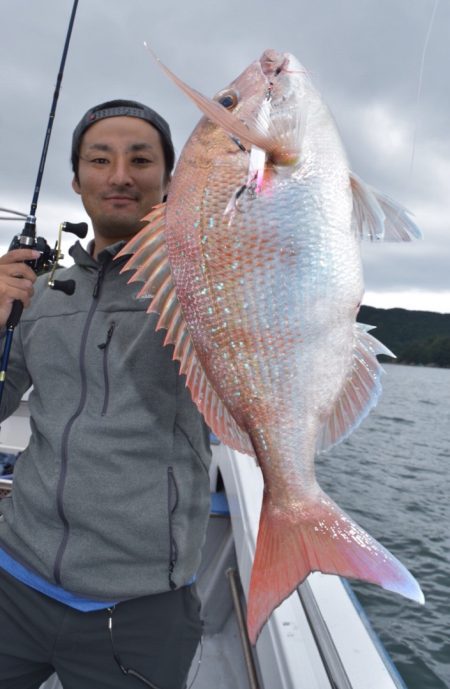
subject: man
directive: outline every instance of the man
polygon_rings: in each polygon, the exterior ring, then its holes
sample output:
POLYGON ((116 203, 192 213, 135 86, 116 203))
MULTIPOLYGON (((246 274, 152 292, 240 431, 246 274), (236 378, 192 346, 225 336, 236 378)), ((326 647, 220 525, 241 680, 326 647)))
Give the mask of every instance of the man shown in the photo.
POLYGON ((66 689, 104 689, 146 686, 168 689, 184 688, 189 667, 202 631, 194 582, 209 511, 208 469, 210 454, 207 432, 172 359, 172 348, 163 346, 164 334, 155 332, 156 317, 146 314, 149 301, 134 299, 140 283, 127 284, 129 275, 120 273, 126 259, 113 260, 123 244, 143 226, 141 219, 167 192, 175 157, 168 124, 156 112, 134 101, 109 101, 87 112, 74 131, 72 148, 73 188, 80 196, 93 224, 94 239, 87 252, 77 243, 70 251, 76 265, 59 272, 58 279, 75 279, 75 292, 72 296, 46 288, 45 276, 38 279, 24 261, 34 257, 32 250, 14 250, 0 258, 0 325, 5 325, 13 300, 20 299, 26 308, 16 331, 0 413, 0 419, 12 414, 30 385, 31 442, 16 463, 12 496, 0 502, 0 689, 35 689, 55 670, 66 689))

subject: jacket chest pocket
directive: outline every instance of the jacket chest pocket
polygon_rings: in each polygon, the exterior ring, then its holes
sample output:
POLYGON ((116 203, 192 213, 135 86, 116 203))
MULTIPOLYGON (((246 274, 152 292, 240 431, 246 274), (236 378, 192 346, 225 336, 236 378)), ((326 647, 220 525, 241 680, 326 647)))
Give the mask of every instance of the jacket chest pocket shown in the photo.
POLYGON ((103 405, 101 411, 102 416, 106 415, 108 409, 110 390, 109 358, 110 343, 115 329, 115 322, 112 322, 109 328, 104 342, 98 345, 99 350, 102 352, 102 361, 104 385, 104 396, 103 405))

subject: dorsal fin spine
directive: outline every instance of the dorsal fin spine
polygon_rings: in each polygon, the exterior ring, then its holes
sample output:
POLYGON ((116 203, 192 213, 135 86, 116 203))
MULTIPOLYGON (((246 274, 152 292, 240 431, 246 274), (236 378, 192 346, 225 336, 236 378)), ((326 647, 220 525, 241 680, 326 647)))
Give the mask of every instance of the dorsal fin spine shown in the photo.
POLYGON ((185 375, 190 366, 194 360, 193 351, 193 346, 191 341, 188 341, 188 346, 185 350, 182 360, 180 362, 180 373, 185 375))
POLYGON ((165 246, 161 245, 156 252, 151 253, 149 257, 144 256, 145 262, 137 268, 130 280, 130 282, 143 281, 145 279, 146 283, 151 276, 158 268, 160 266, 165 264, 167 259, 167 251, 165 246))
POLYGON ((144 284, 143 290, 147 293, 150 292, 155 295, 165 280, 170 274, 170 266, 166 263, 162 263, 156 267, 151 277, 144 284))
POLYGON ((188 334, 186 329, 181 329, 181 330, 177 336, 176 340, 174 344, 175 345, 173 354, 173 358, 180 360, 182 353, 183 349, 185 345, 188 334))
POLYGON ((160 309, 160 310, 156 312, 160 315, 156 328, 158 330, 163 328, 167 329, 169 325, 174 313, 178 303, 175 292, 172 286, 172 280, 170 276, 167 279, 171 289, 168 294, 166 299, 160 309))
POLYGON ((164 344, 175 344, 178 334, 182 324, 182 320, 181 315, 182 313, 180 305, 178 301, 177 307, 173 315, 173 319, 169 326, 165 339, 164 344))
POLYGON ((155 294, 152 301, 153 305, 153 312, 154 312, 160 315, 166 303, 170 298, 170 296, 173 291, 172 277, 169 270, 169 274, 165 278, 161 285, 155 294))

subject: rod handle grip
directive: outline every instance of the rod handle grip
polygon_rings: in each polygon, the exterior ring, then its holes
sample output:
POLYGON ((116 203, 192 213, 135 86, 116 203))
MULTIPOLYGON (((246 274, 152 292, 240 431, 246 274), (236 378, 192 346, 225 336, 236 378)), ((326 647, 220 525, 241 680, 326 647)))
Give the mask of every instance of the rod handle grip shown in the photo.
POLYGON ((14 329, 18 323, 22 314, 23 310, 23 305, 22 301, 18 300, 14 300, 12 308, 6 324, 7 329, 14 329))

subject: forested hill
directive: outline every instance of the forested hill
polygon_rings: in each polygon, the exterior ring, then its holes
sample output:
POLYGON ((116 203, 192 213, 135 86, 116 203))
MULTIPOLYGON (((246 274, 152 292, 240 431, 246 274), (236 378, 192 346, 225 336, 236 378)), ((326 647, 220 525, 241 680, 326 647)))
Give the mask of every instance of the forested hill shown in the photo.
POLYGON ((377 327, 372 334, 391 350, 397 356, 396 363, 427 365, 442 367, 450 367, 450 314, 443 314, 424 311, 412 311, 398 308, 388 309, 381 309, 368 306, 362 306, 358 316, 358 321, 377 327))

